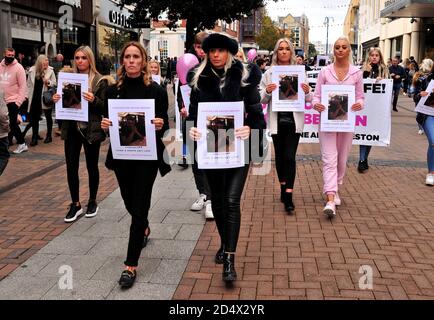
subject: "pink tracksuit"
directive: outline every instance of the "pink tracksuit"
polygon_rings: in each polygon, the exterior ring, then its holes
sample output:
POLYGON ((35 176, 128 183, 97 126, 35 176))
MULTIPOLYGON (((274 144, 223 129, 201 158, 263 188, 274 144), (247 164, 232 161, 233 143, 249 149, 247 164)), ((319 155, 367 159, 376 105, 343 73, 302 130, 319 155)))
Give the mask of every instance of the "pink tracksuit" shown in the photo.
MULTIPOLYGON (((346 166, 348 155, 351 149, 353 137, 353 133, 341 132, 322 132, 319 128, 319 136, 321 151, 321 155, 323 163, 323 177, 324 183, 323 192, 326 194, 336 194, 338 191, 338 185, 342 185, 345 174, 346 166)), ((312 104, 321 103, 321 87, 323 84, 328 85, 355 85, 356 102, 360 103, 363 107, 364 97, 362 71, 356 67, 351 65, 347 74, 343 81, 339 81, 334 68, 334 63, 321 70, 318 76, 313 100, 312 104)))

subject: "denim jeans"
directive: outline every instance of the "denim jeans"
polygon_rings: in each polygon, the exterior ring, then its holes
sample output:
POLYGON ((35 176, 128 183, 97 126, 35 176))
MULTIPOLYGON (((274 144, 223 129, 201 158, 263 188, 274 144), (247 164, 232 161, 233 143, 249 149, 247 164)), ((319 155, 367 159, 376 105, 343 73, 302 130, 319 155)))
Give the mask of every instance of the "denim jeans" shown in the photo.
POLYGON ((428 168, 429 172, 434 172, 434 116, 428 116, 425 121, 424 126, 424 130, 429 143, 427 153, 427 160, 428 168))
POLYGON ((367 160, 372 147, 373 146, 361 145, 360 144, 359 153, 359 161, 363 161, 367 160))

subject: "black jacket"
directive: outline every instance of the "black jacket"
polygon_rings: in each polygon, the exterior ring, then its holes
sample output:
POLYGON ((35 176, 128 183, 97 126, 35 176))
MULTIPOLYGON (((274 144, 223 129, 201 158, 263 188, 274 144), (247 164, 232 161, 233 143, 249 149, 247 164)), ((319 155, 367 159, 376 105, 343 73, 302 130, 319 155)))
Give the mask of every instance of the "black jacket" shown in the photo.
MULTIPOLYGON (((252 129, 265 129, 266 125, 260 101, 260 95, 258 90, 258 86, 261 80, 262 75, 259 68, 249 68, 249 75, 246 81, 248 85, 244 87, 241 86, 243 71, 243 64, 237 60, 227 72, 223 88, 220 88, 220 77, 215 74, 212 70, 211 64, 207 65, 201 75, 198 82, 198 88, 193 88, 190 98, 190 103, 189 114, 187 120, 192 121, 197 125, 197 111, 199 102, 227 102, 244 101, 245 113, 245 124, 252 129)), ((190 83, 197 69, 197 67, 189 73, 187 80, 190 83)))
MULTIPOLYGON (((166 90, 156 83, 152 81, 149 86, 145 86, 141 77, 134 79, 126 78, 123 85, 120 89, 115 85, 108 87, 105 103, 105 117, 108 117, 108 99, 155 99, 155 117, 160 118, 164 120, 164 124, 162 129, 156 132, 157 145, 158 167, 162 177, 171 171, 171 166, 164 161, 165 146, 162 140, 165 131, 169 129, 168 114, 167 115, 168 105, 168 96, 166 90)), ((107 156, 106 163, 106 167, 110 169, 114 169, 117 163, 125 161, 138 161, 136 160, 123 160, 113 159, 112 151, 110 146, 107 156)), ((154 162, 151 160, 143 161, 144 164, 154 162)))

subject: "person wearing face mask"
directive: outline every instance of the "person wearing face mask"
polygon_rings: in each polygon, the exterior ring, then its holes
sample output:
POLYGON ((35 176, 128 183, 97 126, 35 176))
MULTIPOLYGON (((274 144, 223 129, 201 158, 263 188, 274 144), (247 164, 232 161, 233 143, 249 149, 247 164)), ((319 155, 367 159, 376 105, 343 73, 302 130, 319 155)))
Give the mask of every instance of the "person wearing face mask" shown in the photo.
POLYGON ((44 143, 48 143, 52 142, 52 129, 53 125, 52 114, 52 108, 47 106, 43 103, 42 94, 45 91, 50 87, 56 85, 56 77, 53 68, 49 66, 49 62, 47 56, 41 54, 37 59, 35 65, 30 68, 27 83, 28 109, 29 114, 30 114, 32 130, 32 138, 30 146, 35 146, 38 144, 39 128, 39 120, 43 109, 47 124, 47 134, 44 143))
MULTIPOLYGON (((389 78, 389 71, 385 62, 380 48, 376 47, 369 50, 368 55, 365 62, 363 66, 363 78, 369 78, 379 80, 389 78)), ((360 154, 358 166, 358 172, 361 173, 369 169, 368 161, 368 157, 372 147, 365 145, 360 145, 359 150, 360 150, 360 154)))
MULTIPOLYGON (((323 163, 323 182, 324 180, 323 192, 327 198, 327 203, 323 210, 324 214, 330 218, 336 217, 336 206, 341 206, 341 199, 338 194, 338 186, 343 184, 348 156, 351 149, 353 137, 353 132, 321 132, 321 125, 319 128, 319 138, 321 150, 321 156, 323 163)), ((321 117, 326 115, 322 114, 326 107, 321 102, 322 85, 350 85, 355 87, 355 103, 350 107, 354 113, 363 109, 364 99, 363 76, 361 70, 352 64, 352 50, 348 38, 344 37, 339 37, 334 44, 334 62, 326 67, 322 68, 319 74, 312 103, 315 110, 319 112, 321 117)))
POLYGON ((19 108, 25 100, 26 96, 26 75, 23 67, 15 58, 15 50, 12 48, 6 48, 4 52, 4 58, 0 64, 0 87, 4 92, 5 102, 6 100, 10 120, 9 145, 12 144, 13 137, 15 137, 18 145, 17 149, 12 152, 18 154, 29 150, 24 140, 24 136, 18 124, 18 114, 19 108))

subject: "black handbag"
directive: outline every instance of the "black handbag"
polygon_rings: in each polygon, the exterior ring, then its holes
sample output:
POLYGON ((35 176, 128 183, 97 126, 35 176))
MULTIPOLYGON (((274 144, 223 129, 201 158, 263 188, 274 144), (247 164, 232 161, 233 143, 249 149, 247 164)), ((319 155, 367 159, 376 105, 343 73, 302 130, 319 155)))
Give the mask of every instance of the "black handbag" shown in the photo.
POLYGON ((50 87, 45 91, 42 93, 42 96, 43 102, 45 106, 50 108, 54 107, 53 95, 56 93, 57 89, 55 86, 51 86, 53 87, 50 87))

